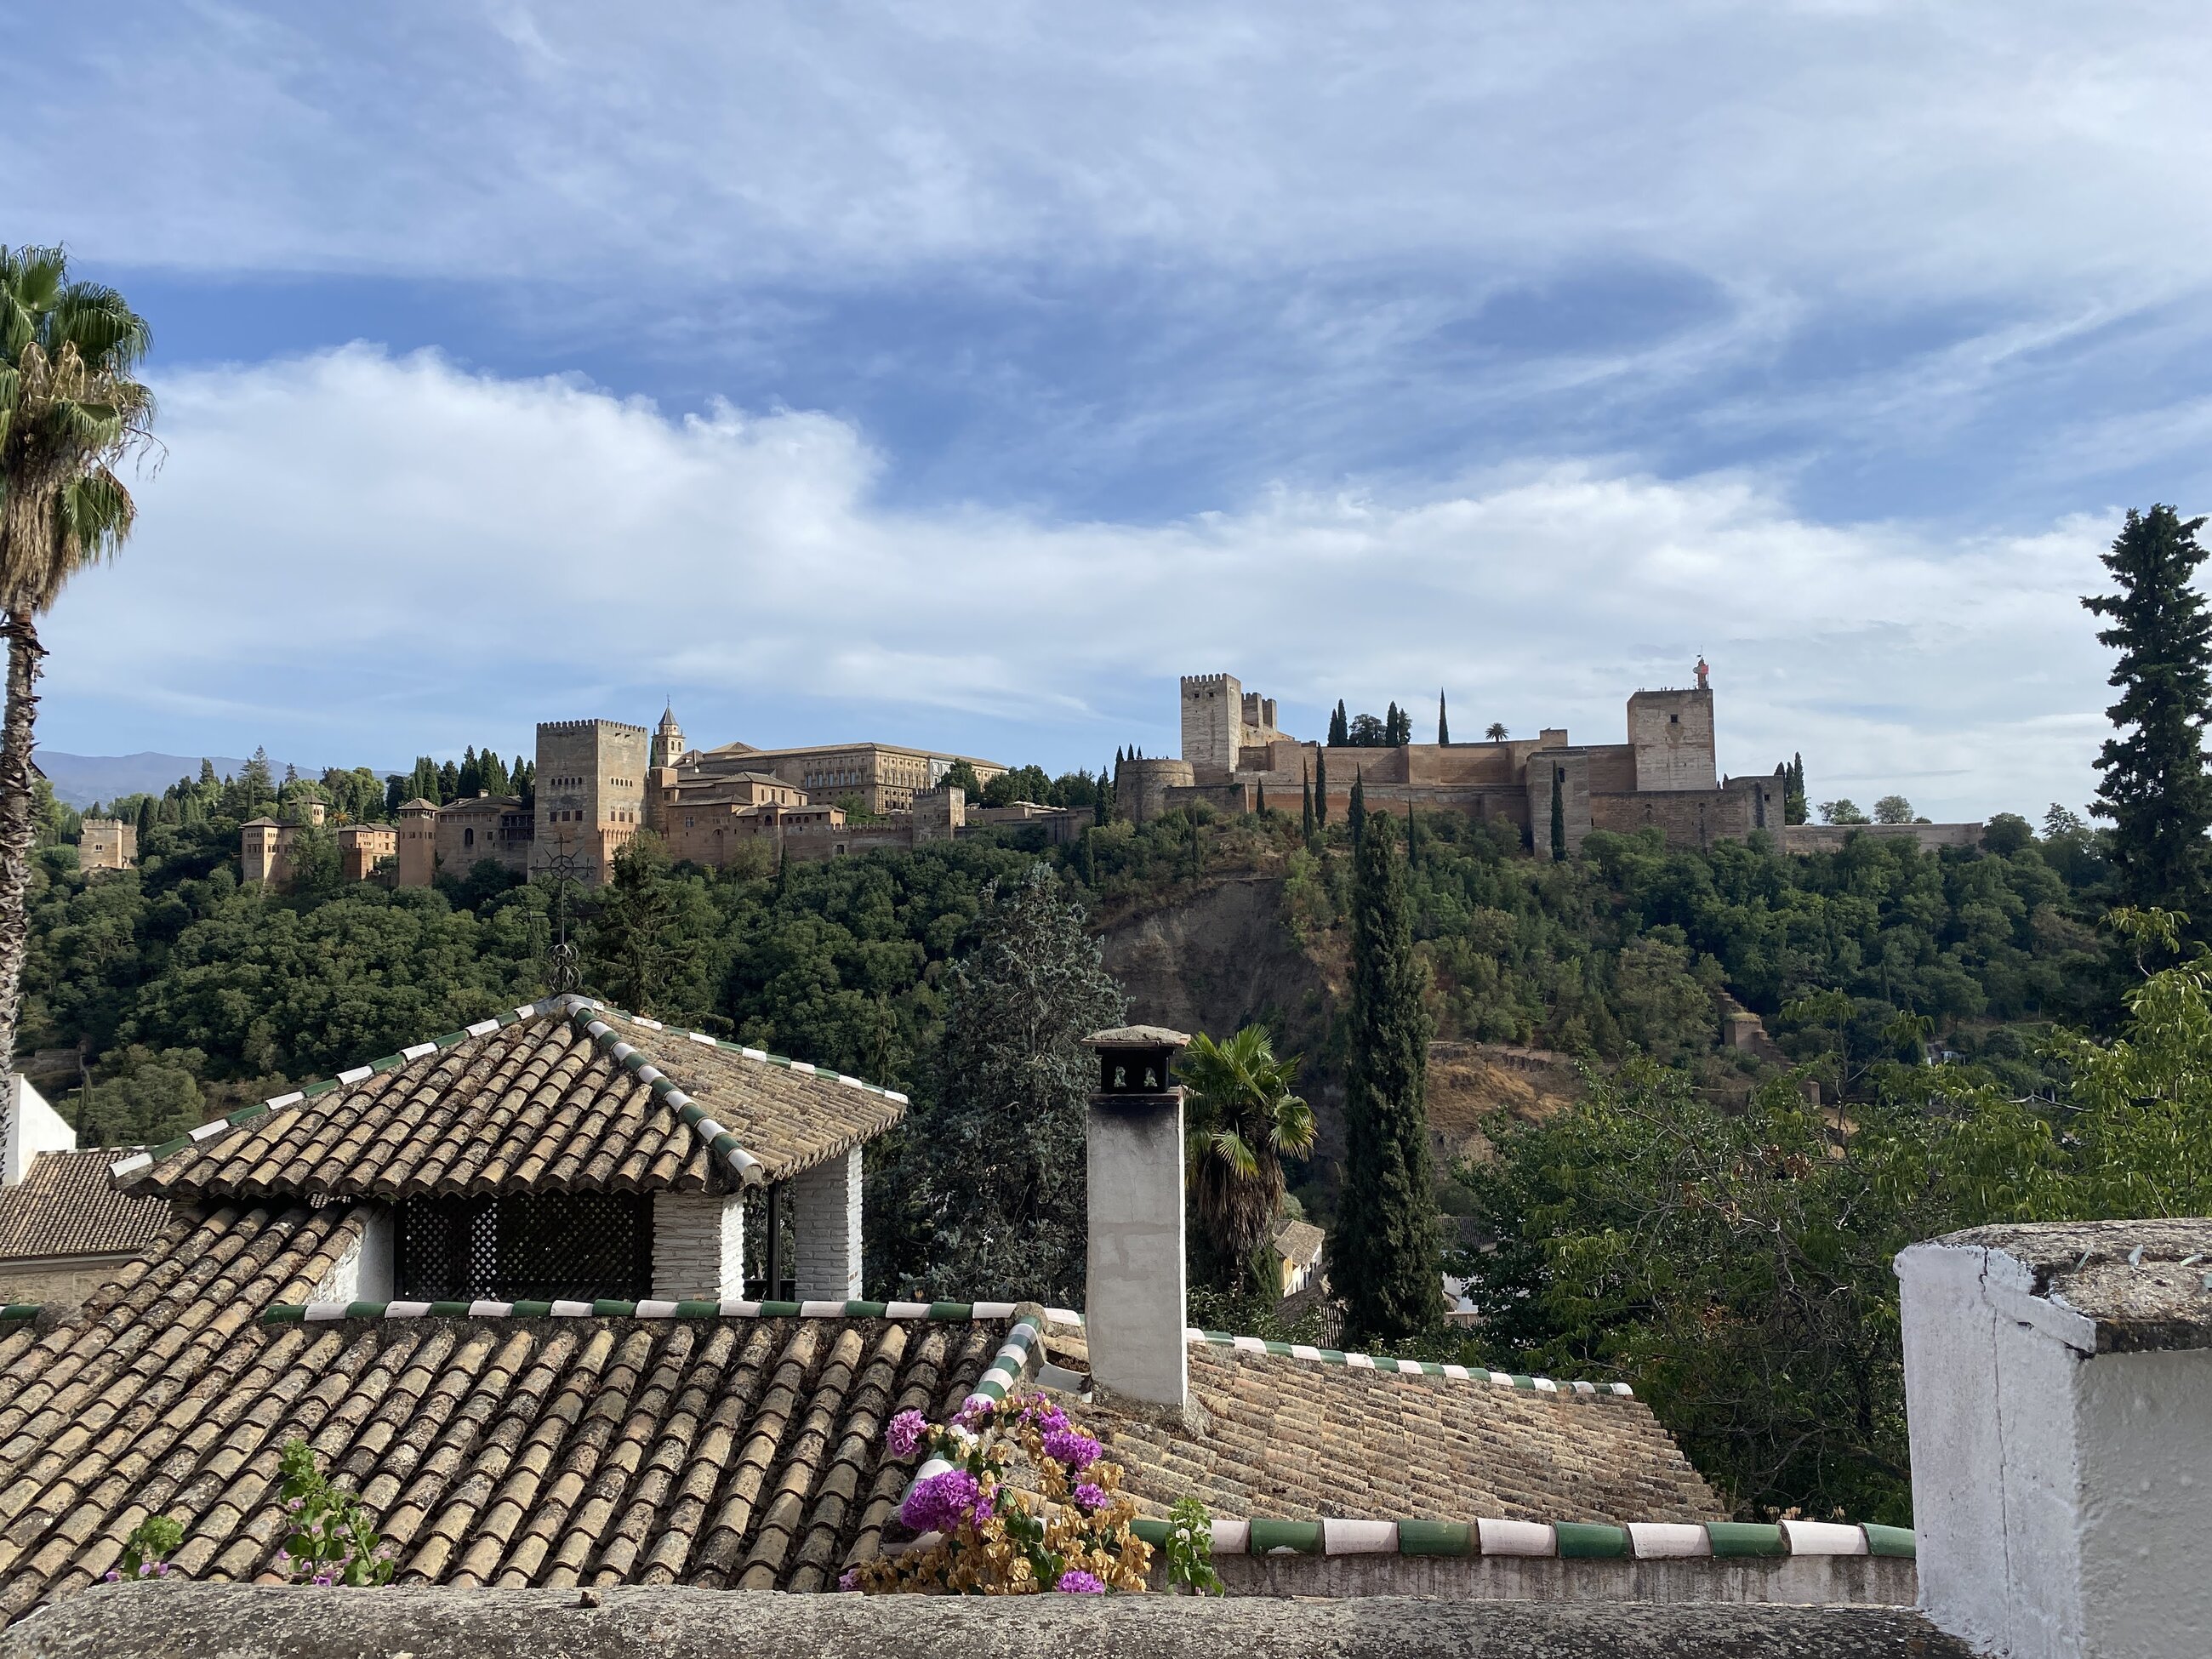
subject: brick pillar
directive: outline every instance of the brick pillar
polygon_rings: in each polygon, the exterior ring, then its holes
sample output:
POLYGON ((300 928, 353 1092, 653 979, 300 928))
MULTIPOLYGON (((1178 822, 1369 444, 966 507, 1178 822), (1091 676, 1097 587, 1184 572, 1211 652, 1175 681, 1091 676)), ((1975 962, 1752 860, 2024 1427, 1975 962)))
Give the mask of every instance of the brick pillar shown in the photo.
POLYGON ((788 1188, 793 1207, 796 1291, 801 1300, 847 1301, 861 1295, 861 1224, 862 1153, 858 1146, 792 1179, 788 1188))
POLYGON ((653 1197, 652 1295, 658 1300, 743 1300, 744 1212, 742 1197, 714 1194, 659 1194, 653 1197))

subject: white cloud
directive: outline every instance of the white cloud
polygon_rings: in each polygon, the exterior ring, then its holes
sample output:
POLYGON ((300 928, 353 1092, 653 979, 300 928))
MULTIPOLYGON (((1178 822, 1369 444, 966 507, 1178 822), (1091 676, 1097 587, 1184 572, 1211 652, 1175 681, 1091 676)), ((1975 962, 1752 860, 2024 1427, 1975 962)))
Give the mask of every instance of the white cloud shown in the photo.
POLYGON ((1176 673, 1229 670, 1310 730, 1340 695, 1357 708, 1409 701, 1423 731, 1442 684, 1463 738, 1495 717, 1520 732, 1565 722, 1581 741, 1617 741, 1630 690, 1682 680, 1698 650, 1714 663, 1724 767, 1761 770, 1802 748, 1817 793, 1906 792, 1925 811, 1980 816, 2087 794, 2104 669, 2075 596, 2094 586, 2109 522, 2071 519, 2036 535, 1942 543, 1904 526, 1808 524, 1755 475, 1660 480, 1577 462, 1464 479, 1413 498, 1295 490, 1161 526, 1054 522, 983 507, 892 512, 872 494, 879 464, 860 432, 819 413, 716 414, 681 422, 575 382, 505 380, 358 346, 300 359, 172 377, 159 386, 169 460, 142 489, 141 532, 120 565, 82 577, 51 619, 48 743, 245 750, 246 746, 381 764, 485 738, 520 745, 532 720, 592 714, 647 720, 670 690, 696 740, 809 741, 866 733, 1090 765, 1125 741, 1171 753, 1176 673))
POLYGON ((2212 42, 2199 6, 2167 0, 2084 7, 2059 0, 1776 5, 1765 0, 1630 0, 1320 9, 1249 3, 1050 6, 1036 0, 665 6, 647 14, 549 2, 347 14, 207 3, 149 14, 122 37, 59 34, 0 76, 27 116, 0 132, 21 233, 68 234, 88 256, 214 269, 333 269, 599 280, 611 269, 724 277, 795 272, 838 282, 932 263, 1182 258, 1242 267, 1467 255, 1508 269, 1604 256, 1680 263, 1730 284, 1774 282, 1887 304, 1907 294, 2027 295, 2069 315, 2091 293, 2128 301, 2200 287, 2212 234, 2205 169, 2212 42), (51 132, 70 134, 70 167, 36 149, 51 132))

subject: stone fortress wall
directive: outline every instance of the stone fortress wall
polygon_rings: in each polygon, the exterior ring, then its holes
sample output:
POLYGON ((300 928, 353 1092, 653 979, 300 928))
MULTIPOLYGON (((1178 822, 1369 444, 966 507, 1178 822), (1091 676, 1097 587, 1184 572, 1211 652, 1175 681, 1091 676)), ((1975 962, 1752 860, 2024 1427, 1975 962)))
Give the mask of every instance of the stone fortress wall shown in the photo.
MULTIPOLYGON (((1530 845, 1548 845, 1553 789, 1559 790, 1568 848, 1574 851, 1593 828, 1623 832, 1656 827, 1672 845, 1702 848, 1760 829, 1783 829, 1782 775, 1725 779, 1717 773, 1713 696, 1701 665, 1695 687, 1638 691, 1628 700, 1626 743, 1577 746, 1565 728, 1546 728, 1532 739, 1330 749, 1326 762, 1328 815, 1341 819, 1356 776, 1370 806, 1457 811, 1510 825, 1530 845)), ((1251 810, 1263 792, 1272 806, 1291 806, 1322 769, 1321 745, 1280 731, 1273 699, 1246 692, 1234 675, 1211 673, 1181 679, 1182 756, 1175 759, 1127 761, 1117 775, 1117 801, 1139 823, 1197 799, 1229 811, 1251 810)))

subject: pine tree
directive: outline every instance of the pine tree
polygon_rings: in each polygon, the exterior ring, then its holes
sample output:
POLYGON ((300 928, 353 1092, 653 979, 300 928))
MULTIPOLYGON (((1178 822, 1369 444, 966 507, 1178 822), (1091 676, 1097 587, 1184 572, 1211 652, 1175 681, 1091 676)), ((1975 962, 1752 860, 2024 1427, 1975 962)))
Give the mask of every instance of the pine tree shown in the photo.
POLYGON ((1378 813, 1366 827, 1354 857, 1352 951, 1343 1190, 1329 1253, 1331 1284, 1346 1303, 1347 1337, 1404 1339, 1434 1328, 1441 1316, 1440 1253, 1425 1097, 1426 1051, 1431 1028, 1422 1001, 1423 979, 1413 945, 1410 904, 1389 815, 1378 813))
POLYGON ((1440 689, 1439 698, 1437 732, 1437 741, 1439 747, 1449 745, 1448 715, 1444 692, 1440 689))
POLYGON ((1328 797, 1327 746, 1316 749, 1315 763, 1314 804, 1315 822, 1317 830, 1327 825, 1328 806, 1328 797))
POLYGON ((1554 861, 1564 861, 1567 856, 1567 841, 1565 829, 1563 780, 1563 769, 1554 765, 1550 808, 1550 842, 1551 856, 1554 861))
POLYGON ((2171 507, 2155 504, 2146 515, 2131 510, 2104 562, 2120 586, 2118 594, 2084 597, 2083 607, 2114 623, 2096 637, 2120 654, 2108 681, 2123 694, 2106 712, 2120 734, 2106 740, 2094 765, 2105 775, 2091 811, 2114 823, 2111 854, 2123 903, 2190 911, 2200 934, 2212 935, 2212 914, 2204 908, 2212 791, 2203 750, 2203 729, 2212 709, 2212 617, 2192 579, 2208 553, 2195 539, 2203 518, 2183 521, 2171 507))
POLYGON ((1345 702, 1340 698, 1331 717, 1328 732, 1327 745, 1332 747, 1345 746, 1349 743, 1348 718, 1345 702))
POLYGON ((1364 772, 1356 769, 1354 783, 1350 793, 1347 822, 1352 844, 1356 850, 1362 841, 1366 817, 1364 798, 1364 772))

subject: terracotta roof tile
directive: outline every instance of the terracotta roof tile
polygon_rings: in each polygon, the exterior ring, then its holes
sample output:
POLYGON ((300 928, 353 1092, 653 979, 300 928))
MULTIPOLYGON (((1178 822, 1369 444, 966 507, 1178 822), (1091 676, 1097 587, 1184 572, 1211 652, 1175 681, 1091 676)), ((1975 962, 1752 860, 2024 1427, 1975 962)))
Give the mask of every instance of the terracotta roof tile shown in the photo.
MULTIPOLYGON (((1196 1342, 1188 1349, 1192 1392, 1212 1420, 1203 1437, 1103 1407, 1085 1407, 1085 1416, 1127 1473, 1125 1486, 1155 1514, 1193 1491, 1218 1516, 1288 1519, 1474 1519, 1689 1521, 1724 1518, 1728 1512, 1640 1399, 1499 1387, 1486 1381, 1357 1369, 1196 1342)), ((1081 1339, 1053 1334, 1048 1346, 1063 1364, 1088 1364, 1081 1339)))
POLYGON ((810 1066, 700 1038, 577 1000, 568 1006, 542 1005, 315 1086, 241 1112, 118 1167, 124 1193, 170 1198, 404 1197, 533 1191, 691 1192, 729 1189, 744 1181, 787 1179, 884 1132, 902 1115, 905 1097, 810 1066))
POLYGON ((361 1493, 400 1555, 400 1582, 551 1585, 639 1582, 803 1589, 827 1589, 856 1553, 872 1553, 912 1468, 882 1457, 882 1426, 897 1409, 949 1413, 982 1376, 1006 1336, 1007 1318, 374 1319, 265 1323, 270 1304, 307 1302, 359 1231, 352 1206, 181 1208, 161 1240, 62 1326, 0 1331, 0 1620, 96 1581, 149 1510, 173 1516, 186 1531, 175 1560, 194 1577, 266 1577, 284 1531, 276 1459, 287 1438, 306 1437, 332 1475, 361 1493))
POLYGON ((169 1219, 169 1207, 161 1200, 128 1196, 112 1189, 108 1169, 124 1152, 95 1148, 88 1151, 40 1153, 20 1183, 0 1191, 0 1260, 135 1253, 161 1236, 169 1219))

